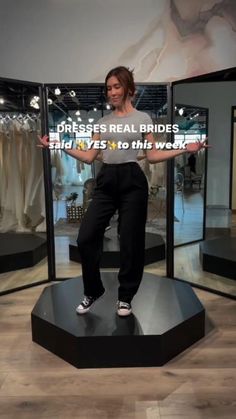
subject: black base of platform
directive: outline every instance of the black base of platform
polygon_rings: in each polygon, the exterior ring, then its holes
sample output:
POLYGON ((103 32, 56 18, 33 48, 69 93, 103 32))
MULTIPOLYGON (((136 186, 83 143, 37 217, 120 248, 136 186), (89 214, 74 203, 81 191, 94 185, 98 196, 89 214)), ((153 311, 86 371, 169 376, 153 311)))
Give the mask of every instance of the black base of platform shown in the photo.
POLYGON ((47 243, 46 239, 34 234, 22 233, 0 233, 0 273, 2 273, 30 267, 35 265, 45 257, 47 256, 47 243))
POLYGON ((199 252, 200 250, 200 258, 203 270, 221 276, 232 279, 236 279, 236 237, 225 236, 217 239, 206 240, 200 243, 199 252))
POLYGON ((161 278, 151 274, 145 273, 139 290, 132 302, 133 314, 123 319, 116 314, 117 289, 118 288, 117 273, 100 273, 106 290, 105 295, 95 303, 88 314, 78 315, 75 310, 83 295, 82 278, 76 278, 45 288, 31 314, 32 328, 32 339, 39 344, 76 367, 81 368, 124 367, 161 366, 204 336, 205 320, 205 310, 190 286, 184 283, 166 278, 161 278))
MULTIPOLYGON (((104 235, 103 248, 103 252, 100 264, 100 268, 119 268, 120 264, 120 246, 116 228, 112 228, 104 235)), ((152 233, 146 232, 145 241, 145 260, 144 264, 146 265, 160 261, 165 259, 165 243, 163 239, 160 235, 152 233)), ((69 246, 69 256, 70 260, 81 263, 81 259, 76 241, 77 240, 71 240, 69 246)))

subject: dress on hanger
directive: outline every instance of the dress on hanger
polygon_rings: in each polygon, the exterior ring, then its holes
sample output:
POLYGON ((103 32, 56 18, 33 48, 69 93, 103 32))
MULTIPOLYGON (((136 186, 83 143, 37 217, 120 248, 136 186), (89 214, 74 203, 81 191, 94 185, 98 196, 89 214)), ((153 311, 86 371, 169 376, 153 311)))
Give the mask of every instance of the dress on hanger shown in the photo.
POLYGON ((2 202, 3 208, 0 229, 1 232, 16 231, 18 224, 22 229, 23 225, 23 198, 22 185, 20 175, 20 164, 19 147, 22 128, 20 122, 8 120, 5 124, 5 134, 3 155, 4 157, 4 170, 6 178, 2 191, 2 202))
POLYGON ((44 188, 43 165, 43 161, 41 149, 37 145, 38 142, 37 137, 37 132, 35 123, 32 119, 27 121, 28 126, 26 131, 27 133, 27 141, 30 146, 28 150, 28 162, 27 173, 28 173, 25 191, 24 213, 28 220, 27 227, 31 227, 34 228, 38 225, 44 220, 45 216, 45 205, 44 188))

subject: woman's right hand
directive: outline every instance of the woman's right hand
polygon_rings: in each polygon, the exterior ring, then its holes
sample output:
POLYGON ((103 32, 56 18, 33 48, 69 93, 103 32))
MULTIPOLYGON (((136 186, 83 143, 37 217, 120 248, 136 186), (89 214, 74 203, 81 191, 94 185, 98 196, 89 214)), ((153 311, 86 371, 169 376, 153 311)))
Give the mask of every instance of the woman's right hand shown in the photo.
POLYGON ((38 138, 41 144, 37 144, 38 147, 47 148, 49 147, 49 136, 45 135, 42 137, 41 138, 38 134, 38 138))

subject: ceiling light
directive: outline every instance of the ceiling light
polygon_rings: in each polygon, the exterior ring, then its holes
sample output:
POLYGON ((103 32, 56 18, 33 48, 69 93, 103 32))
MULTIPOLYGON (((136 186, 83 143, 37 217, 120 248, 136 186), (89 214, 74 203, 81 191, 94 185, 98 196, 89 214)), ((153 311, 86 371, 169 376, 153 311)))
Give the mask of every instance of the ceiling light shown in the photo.
POLYGON ((82 121, 81 117, 78 117, 77 119, 80 123, 82 121))
POLYGON ((30 102, 30 106, 36 109, 39 109, 39 105, 38 102, 39 98, 36 96, 32 98, 30 102))
POLYGON ((71 123, 72 119, 71 117, 67 117, 67 121, 70 121, 71 123))
POLYGON ((112 109, 111 108, 110 104, 106 104, 106 109, 108 110, 112 109))
POLYGON ((61 94, 61 90, 57 87, 54 92, 55 92, 55 95, 60 95, 61 94))
POLYGON ((97 109, 95 106, 93 109, 96 113, 97 109))
POLYGON ((3 98, 0 98, 0 104, 4 104, 4 102, 5 102, 3 98))
POLYGON ((184 109, 182 108, 180 108, 179 111, 178 111, 180 116, 182 116, 184 112, 184 109))
POLYGON ((53 102, 52 99, 49 98, 48 101, 48 105, 52 105, 53 102))
POLYGON ((79 116, 80 114, 80 110, 77 110, 75 114, 75 115, 79 116))
POLYGON ((94 118, 90 118, 88 119, 89 123, 92 123, 94 120, 94 118))
POLYGON ((75 91, 73 90, 72 89, 69 93, 71 97, 75 97, 76 95, 75 91))

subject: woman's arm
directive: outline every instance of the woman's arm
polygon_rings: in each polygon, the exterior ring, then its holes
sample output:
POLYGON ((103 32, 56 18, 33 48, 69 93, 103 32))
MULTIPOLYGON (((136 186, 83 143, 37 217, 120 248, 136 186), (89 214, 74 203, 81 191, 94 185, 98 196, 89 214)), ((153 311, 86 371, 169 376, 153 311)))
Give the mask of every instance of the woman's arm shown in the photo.
MULTIPOLYGON (((89 150, 69 149, 63 149, 64 152, 80 161, 90 164, 95 160, 100 151, 100 149, 96 149, 92 148, 89 150)), ((39 147, 48 148, 49 146, 49 137, 46 135, 42 137, 38 136, 40 143, 39 147)), ((93 141, 99 141, 100 139, 100 134, 94 134, 92 138, 93 141)))
POLYGON ((205 148, 209 146, 205 144, 205 142, 201 143, 199 142, 191 143, 187 144, 185 149, 177 150, 157 150, 155 146, 155 141, 154 137, 152 133, 150 133, 145 135, 145 139, 153 144, 153 148, 150 150, 146 150, 147 161, 148 160, 152 164, 165 161, 169 159, 174 158, 180 155, 187 153, 193 153, 198 152, 201 148, 205 148))

